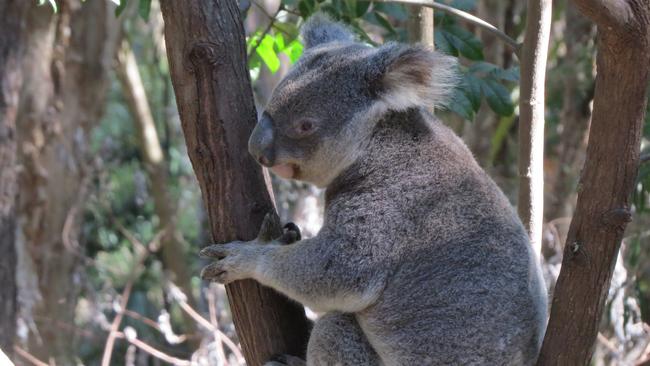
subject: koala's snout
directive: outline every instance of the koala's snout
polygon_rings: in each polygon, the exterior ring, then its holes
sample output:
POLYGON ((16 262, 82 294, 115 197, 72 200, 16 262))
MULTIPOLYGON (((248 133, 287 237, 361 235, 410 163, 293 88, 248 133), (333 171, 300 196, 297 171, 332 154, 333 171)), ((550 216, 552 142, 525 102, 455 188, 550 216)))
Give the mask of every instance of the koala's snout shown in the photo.
POLYGON ((267 114, 263 114, 261 118, 256 125, 249 139, 248 148, 251 155, 262 165, 269 167, 274 165, 275 156, 273 146, 274 134, 272 120, 267 114))

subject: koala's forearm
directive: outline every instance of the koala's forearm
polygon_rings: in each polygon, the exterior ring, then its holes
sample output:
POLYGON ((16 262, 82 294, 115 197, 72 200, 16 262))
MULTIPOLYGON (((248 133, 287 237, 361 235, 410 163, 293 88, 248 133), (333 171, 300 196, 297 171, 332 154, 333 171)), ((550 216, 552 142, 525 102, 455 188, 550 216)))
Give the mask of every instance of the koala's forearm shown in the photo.
POLYGON ((312 238, 289 245, 280 245, 272 244, 266 245, 257 259, 255 269, 252 274, 254 279, 263 284, 273 288, 317 311, 331 311, 354 312, 359 311, 374 303, 384 286, 385 276, 382 271, 372 269, 362 265, 353 265, 354 261, 345 253, 341 253, 332 248, 330 243, 322 243, 323 239, 317 238, 312 238))

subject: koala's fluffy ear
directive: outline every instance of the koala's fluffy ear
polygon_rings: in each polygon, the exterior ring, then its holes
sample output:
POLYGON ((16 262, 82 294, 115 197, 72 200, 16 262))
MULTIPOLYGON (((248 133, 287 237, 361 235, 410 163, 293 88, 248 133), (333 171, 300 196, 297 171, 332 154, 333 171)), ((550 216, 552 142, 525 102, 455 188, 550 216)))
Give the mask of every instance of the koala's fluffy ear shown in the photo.
POLYGON ((370 62, 368 76, 369 86, 371 93, 377 96, 387 109, 399 111, 419 106, 426 107, 444 107, 452 93, 457 83, 457 62, 455 58, 429 50, 422 46, 405 45, 393 43, 389 43, 377 49, 370 62))
POLYGON ((329 17, 322 13, 316 13, 310 17, 307 21, 301 28, 301 35, 303 39, 306 50, 307 49, 323 44, 337 41, 346 42, 350 42, 355 40, 354 34, 342 24, 337 22, 332 21, 329 17))

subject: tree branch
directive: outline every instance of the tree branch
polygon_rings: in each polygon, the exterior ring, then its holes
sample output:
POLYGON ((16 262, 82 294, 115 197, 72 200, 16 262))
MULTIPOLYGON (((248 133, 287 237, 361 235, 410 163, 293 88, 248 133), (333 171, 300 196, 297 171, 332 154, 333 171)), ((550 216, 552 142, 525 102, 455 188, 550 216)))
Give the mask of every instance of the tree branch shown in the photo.
POLYGON ((512 49, 515 54, 519 55, 521 45, 515 40, 493 25, 473 15, 453 7, 430 0, 375 0, 378 2, 391 2, 424 6, 436 9, 455 16, 484 29, 503 41, 512 49))
POLYGON ((627 1, 623 0, 574 0, 573 2, 585 16, 589 17, 593 21, 599 26, 608 29, 615 29, 619 30, 627 25, 634 15, 627 1))
POLYGON ((519 176, 518 213, 528 233, 535 252, 539 256, 541 252, 543 224, 544 196, 544 174, 543 170, 544 148, 545 74, 549 42, 552 11, 552 0, 527 0, 527 15, 524 42, 520 59, 520 83, 521 95, 519 99, 520 114, 519 123, 519 143, 518 166, 519 176))

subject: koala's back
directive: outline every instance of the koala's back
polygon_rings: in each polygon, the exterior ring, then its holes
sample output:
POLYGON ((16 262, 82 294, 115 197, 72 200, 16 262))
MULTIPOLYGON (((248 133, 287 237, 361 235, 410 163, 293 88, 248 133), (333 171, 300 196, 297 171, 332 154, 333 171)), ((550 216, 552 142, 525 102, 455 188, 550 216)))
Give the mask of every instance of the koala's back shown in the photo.
POLYGON ((540 272, 523 227, 504 195, 475 162, 469 151, 455 134, 422 111, 413 109, 406 112, 388 114, 378 125, 364 156, 327 191, 326 226, 334 226, 356 240, 363 253, 371 252, 372 264, 387 274, 385 288, 375 304, 356 314, 363 331, 384 362, 389 365, 487 364, 494 365, 507 364, 518 365, 534 363, 541 342, 546 318, 546 294, 540 272), (349 225, 361 221, 364 225, 349 225))

